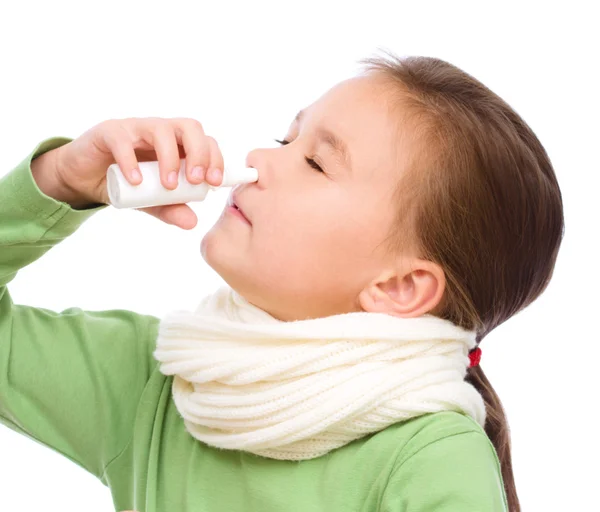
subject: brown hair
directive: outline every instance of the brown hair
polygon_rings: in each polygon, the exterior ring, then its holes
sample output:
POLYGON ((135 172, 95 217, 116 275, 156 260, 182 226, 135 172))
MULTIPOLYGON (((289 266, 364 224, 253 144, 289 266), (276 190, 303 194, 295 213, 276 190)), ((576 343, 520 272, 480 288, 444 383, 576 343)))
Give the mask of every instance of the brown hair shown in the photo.
MULTIPOLYGON (((547 153, 530 128, 507 103, 476 79, 448 62, 430 57, 397 57, 388 51, 388 58, 371 57, 361 60, 366 73, 380 77, 390 92, 390 106, 397 119, 401 118, 413 145, 417 146, 398 185, 398 221, 390 238, 391 250, 398 250, 403 240, 415 240, 421 257, 439 264, 445 272, 446 287, 443 299, 432 313, 476 332, 478 342, 496 327, 527 306, 545 290, 551 278, 564 231, 563 205, 560 189, 547 153)), ((520 506, 513 475, 510 447, 510 431, 501 402, 480 366, 467 369, 466 379, 480 392, 485 402, 487 415, 485 431, 497 451, 510 512, 520 512, 520 506)))

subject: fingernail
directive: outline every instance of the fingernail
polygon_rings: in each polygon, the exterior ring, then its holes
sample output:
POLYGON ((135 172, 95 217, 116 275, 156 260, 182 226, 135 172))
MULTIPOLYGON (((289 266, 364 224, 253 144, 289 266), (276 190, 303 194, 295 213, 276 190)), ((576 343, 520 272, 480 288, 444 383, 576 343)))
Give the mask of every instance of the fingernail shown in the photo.
POLYGON ((133 169, 131 173, 132 179, 135 181, 140 181, 142 177, 140 172, 136 169, 133 169))
POLYGON ((191 174, 193 178, 197 179, 201 178, 203 170, 204 170, 203 167, 199 166, 197 166, 193 168, 191 174))
POLYGON ((215 182, 219 180, 220 174, 220 170, 216 168, 212 168, 208 171, 211 181, 215 182))
POLYGON ((168 182, 171 184, 175 184, 177 180, 177 175, 179 174, 175 171, 171 171, 168 176, 168 182))

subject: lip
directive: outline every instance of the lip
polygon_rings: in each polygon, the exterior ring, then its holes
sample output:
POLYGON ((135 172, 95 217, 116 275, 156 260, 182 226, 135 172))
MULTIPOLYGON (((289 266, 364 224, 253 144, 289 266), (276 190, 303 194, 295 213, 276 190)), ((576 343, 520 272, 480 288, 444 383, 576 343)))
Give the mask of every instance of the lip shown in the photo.
POLYGON ((227 210, 243 219, 246 222, 251 225, 252 224, 248 218, 245 214, 239 203, 238 194, 234 191, 228 196, 227 205, 227 210))

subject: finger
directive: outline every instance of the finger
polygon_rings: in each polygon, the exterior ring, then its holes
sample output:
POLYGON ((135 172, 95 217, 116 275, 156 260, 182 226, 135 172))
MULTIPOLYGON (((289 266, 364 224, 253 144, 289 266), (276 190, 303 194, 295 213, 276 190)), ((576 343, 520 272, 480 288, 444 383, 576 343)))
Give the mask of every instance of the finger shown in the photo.
POLYGON ((201 123, 196 120, 187 118, 179 118, 171 120, 179 144, 184 147, 185 151, 186 167, 186 178, 191 183, 201 183, 205 178, 206 171, 210 165, 211 157, 210 146, 201 123))
POLYGON ((105 145, 109 149, 127 181, 134 185, 136 185, 142 182, 142 176, 139 170, 139 164, 133 146, 130 135, 124 127, 118 123, 114 123, 108 130, 104 131, 103 140, 105 145))
POLYGON ((140 208, 136 208, 139 210, 149 214, 168 224, 171 224, 187 230, 192 229, 196 226, 198 221, 197 216, 193 210, 187 204, 174 204, 140 208))
POLYGON ((155 150, 159 164, 160 179, 163 186, 168 189, 174 189, 177 187, 179 170, 181 164, 179 156, 179 151, 176 137, 173 129, 171 125, 167 120, 159 118, 148 118, 146 121, 138 124, 140 136, 152 145, 155 150))
POLYGON ((216 141, 213 137, 207 136, 206 138, 210 146, 211 162, 206 177, 206 181, 213 186, 220 186, 222 182, 223 178, 224 163, 222 153, 216 141))

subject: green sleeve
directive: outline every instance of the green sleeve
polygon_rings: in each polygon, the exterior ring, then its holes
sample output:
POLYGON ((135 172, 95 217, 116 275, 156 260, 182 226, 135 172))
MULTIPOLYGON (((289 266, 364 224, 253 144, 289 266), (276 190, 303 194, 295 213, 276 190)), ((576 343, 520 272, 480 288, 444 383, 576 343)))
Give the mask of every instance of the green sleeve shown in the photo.
POLYGON ((427 444, 398 464, 391 476, 383 495, 380 512, 508 512, 508 507, 506 501, 499 463, 492 444, 484 433, 472 431, 448 436, 427 444))
MULTIPOLYGON (((157 318, 124 310, 86 311, 73 307, 60 312, 14 304, 6 286, 15 276, 18 271, 36 260, 75 231, 86 219, 107 206, 102 205, 85 210, 77 210, 42 193, 33 178, 30 165, 33 158, 73 140, 63 137, 54 137, 43 141, 16 167, 0 179, 0 423, 62 454, 99 478, 108 464, 121 453, 131 439, 136 411, 140 397, 155 364, 151 354, 156 333, 157 318)), ((40 286, 44 283, 30 283, 40 286)))

